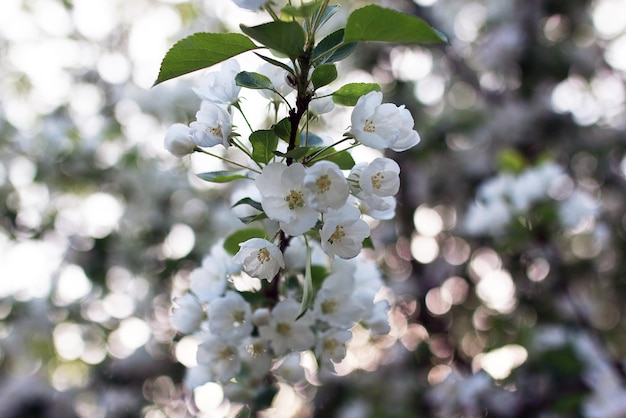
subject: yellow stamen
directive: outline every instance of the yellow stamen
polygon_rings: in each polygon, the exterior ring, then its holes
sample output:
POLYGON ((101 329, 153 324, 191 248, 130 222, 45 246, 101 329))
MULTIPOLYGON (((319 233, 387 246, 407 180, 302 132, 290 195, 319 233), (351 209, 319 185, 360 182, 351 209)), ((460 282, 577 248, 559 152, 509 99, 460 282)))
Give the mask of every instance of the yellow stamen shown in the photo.
POLYGON ((290 210, 294 210, 297 207, 303 207, 304 205, 304 195, 300 192, 295 190, 291 190, 289 194, 285 197, 284 201, 288 202, 288 206, 290 210))

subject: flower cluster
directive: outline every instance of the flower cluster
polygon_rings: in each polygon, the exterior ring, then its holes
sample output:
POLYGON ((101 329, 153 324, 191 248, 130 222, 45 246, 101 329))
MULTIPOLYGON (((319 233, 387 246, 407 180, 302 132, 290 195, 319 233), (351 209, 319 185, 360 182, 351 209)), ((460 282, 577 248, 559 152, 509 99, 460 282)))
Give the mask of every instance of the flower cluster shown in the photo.
POLYGON ((509 174, 502 174, 483 183, 478 189, 476 201, 469 207, 464 220, 465 230, 472 235, 483 235, 502 236, 507 230, 507 225, 518 217, 527 215, 536 206, 542 203, 555 202, 558 213, 558 217, 563 227, 574 229, 584 220, 596 217, 598 205, 595 199, 587 192, 580 190, 572 190, 573 180, 567 175, 562 167, 554 163, 545 163, 534 167, 530 167, 516 176, 509 174))
MULTIPOLYGON (((277 3, 262 1, 234 1, 239 6, 250 10, 265 9, 275 21, 253 28, 242 27, 244 33, 291 58, 287 62, 257 54, 264 61, 254 72, 240 71, 240 64, 233 59, 223 60, 221 70, 207 73, 193 90, 202 102, 191 124, 176 123, 165 134, 165 148, 177 158, 196 152, 219 158, 234 170, 199 174, 206 181, 247 186, 247 196, 233 205, 248 207, 247 216, 240 218, 243 226, 215 245, 200 267, 190 272, 189 291, 175 299, 171 323, 180 333, 193 335, 198 343, 195 366, 190 368, 185 382, 192 388, 210 381, 221 383, 229 400, 238 401, 254 409, 267 407, 267 391, 275 390, 277 381, 295 383, 305 380, 301 355, 314 356, 318 369, 333 372, 335 365, 343 360, 356 323, 373 337, 390 332, 387 314, 391 301, 382 297, 383 279, 376 263, 362 249, 374 245, 369 238, 371 219, 387 220, 395 217, 395 196, 400 188, 400 168, 394 160, 384 157, 381 150, 406 151, 421 142, 410 113, 405 107, 384 102, 378 84, 350 83, 335 91, 323 89, 338 77, 334 61, 345 58, 353 49, 354 43, 341 45, 333 34, 313 48, 315 31, 338 10, 324 1, 312 8, 285 6, 282 12, 305 16, 302 23, 281 21, 273 9, 277 3), (318 119, 334 110, 336 104, 353 107, 349 128, 340 139, 325 141, 310 130, 318 119), (242 88, 254 90, 267 100, 274 117, 270 126, 254 128, 246 115, 248 101, 240 97, 242 88), (350 149, 366 145, 379 155, 370 161, 356 162, 350 149), (246 128, 238 127, 235 116, 241 116, 246 128), (242 152, 236 161, 228 157, 238 150, 242 152), (230 149, 228 154, 220 154, 219 146, 230 149)), ((237 35, 224 35, 220 40, 249 48, 248 41, 237 35)), ((216 35, 209 35, 207 42, 214 41, 216 35)), ((222 42, 212 47, 222 49, 222 42)))

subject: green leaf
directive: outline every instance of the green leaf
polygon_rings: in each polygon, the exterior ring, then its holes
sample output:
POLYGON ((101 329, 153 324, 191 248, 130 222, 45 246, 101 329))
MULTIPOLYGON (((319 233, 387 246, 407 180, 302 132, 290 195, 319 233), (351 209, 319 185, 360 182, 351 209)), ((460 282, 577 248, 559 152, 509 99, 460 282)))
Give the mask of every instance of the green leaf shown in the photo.
POLYGON ((252 157, 257 163, 267 164, 274 156, 274 152, 277 147, 279 138, 273 130, 261 130, 253 132, 248 139, 253 146, 252 157))
POLYGON ((154 84, 155 85, 167 80, 198 70, 209 67, 233 57, 244 52, 259 48, 247 36, 239 34, 206 33, 202 32, 194 34, 179 41, 168 51, 162 61, 160 71, 157 79, 154 84))
POLYGON ((291 132, 291 123, 288 118, 284 118, 272 127, 276 135, 281 139, 289 143, 291 132))
POLYGON ((336 62, 344 59, 353 53, 358 44, 356 43, 347 43, 341 46, 337 49, 329 52, 334 48, 341 44, 344 39, 344 29, 340 29, 328 35, 317 44, 313 51, 313 61, 319 65, 325 63, 336 62))
POLYGON ((317 11, 313 19, 315 22, 315 20, 319 20, 318 28, 324 25, 338 10, 340 6, 338 5, 328 5, 323 11, 321 16, 319 16, 320 10, 317 11))
POLYGON ((236 254, 239 250, 239 244, 248 240, 252 238, 266 238, 265 230, 258 228, 245 228, 236 231, 227 237, 226 238, 223 245, 224 249, 230 254, 232 255, 236 254))
POLYGON ((311 80, 315 89, 322 87, 329 84, 337 78, 338 74, 337 70, 334 64, 322 64, 315 68, 311 76, 311 80))
POLYGON ((351 154, 347 151, 342 151, 331 155, 325 158, 325 160, 331 161, 337 164, 341 170, 349 170, 353 168, 356 163, 355 162, 351 154))
POLYGON ((324 0, 318 0, 307 3, 303 3, 300 7, 289 5, 287 5, 281 10, 282 14, 288 17, 305 17, 309 16, 318 11, 319 7, 323 4, 324 0))
POLYGON ((296 320, 302 317, 307 311, 312 304, 315 297, 315 291, 313 285, 312 273, 311 264, 311 249, 307 241, 307 251, 305 269, 305 273, 303 291, 302 299, 300 309, 298 314, 296 320))
POLYGON ((374 250, 375 248, 372 240, 371 237, 366 237, 363 241, 362 245, 364 249, 370 249, 374 250))
POLYGON ((233 208, 240 205, 248 205, 260 211, 264 211, 263 210, 261 203, 252 199, 248 197, 241 199, 231 206, 233 208))
POLYGON ((271 81, 267 76, 254 72, 242 71, 236 75, 235 80, 236 84, 239 86, 251 89, 263 89, 272 90, 274 89, 273 85, 271 81))
POLYGON ((212 172, 207 172, 196 175, 203 180, 210 182, 217 183, 225 183, 240 179, 247 179, 251 178, 246 175, 228 171, 216 171, 212 172))
POLYGON ((447 43, 448 41, 445 35, 433 28, 420 18, 394 10, 374 5, 369 5, 351 12, 347 20, 345 31, 344 42, 367 41, 403 43, 447 43))
POLYGON ((269 48, 284 54, 290 58, 295 59, 303 53, 306 36, 304 30, 297 22, 293 21, 286 22, 282 21, 274 21, 251 27, 240 25, 242 31, 247 35, 269 48))
POLYGON ((337 104, 348 106, 354 106, 360 97, 372 91, 380 91, 381 89, 379 85, 375 83, 350 83, 343 86, 332 94, 333 101, 337 104))
POLYGON ((267 62, 271 64, 284 69, 288 72, 293 75, 295 75, 294 70, 286 64, 274 59, 265 56, 255 52, 255 56, 256 55, 267 62))
POLYGON ((266 214, 262 212, 255 215, 245 216, 243 217, 239 217, 239 220, 246 225, 256 221, 263 220, 268 218, 266 214))

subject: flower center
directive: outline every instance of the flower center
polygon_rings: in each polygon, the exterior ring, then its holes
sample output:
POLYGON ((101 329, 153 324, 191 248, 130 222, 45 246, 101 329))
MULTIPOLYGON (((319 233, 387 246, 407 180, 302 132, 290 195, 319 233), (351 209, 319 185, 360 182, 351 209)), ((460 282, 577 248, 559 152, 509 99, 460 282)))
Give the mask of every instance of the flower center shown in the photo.
POLYGON ((271 260, 271 256, 269 251, 266 247, 262 247, 264 248, 259 249, 257 255, 257 260, 262 264, 271 260))
POLYGON ((337 348, 339 344, 337 340, 333 338, 327 338, 329 339, 325 339, 323 343, 323 347, 324 351, 330 352, 334 352, 337 348))
POLYGON ((383 179, 384 181, 384 176, 381 172, 377 172, 377 173, 371 176, 371 179, 372 185, 375 189, 379 189, 382 187, 383 179))
POLYGON ((369 119, 366 119, 364 127, 364 131, 371 133, 375 132, 376 130, 376 126, 374 125, 374 121, 369 119))
POLYGON ((330 242, 330 244, 334 244, 336 242, 340 242, 346 235, 343 225, 337 225, 335 230, 333 234, 329 237, 328 242, 330 242))
POLYGON ((217 127, 211 128, 209 128, 209 131, 215 136, 221 137, 222 135, 222 130, 221 125, 217 125, 217 127))
POLYGON ((234 311, 232 315, 233 321, 233 326, 236 328, 240 327, 245 321, 245 312, 243 311, 234 311))
POLYGON ((302 193, 298 191, 294 190, 291 190, 289 194, 284 199, 288 204, 289 210, 293 210, 297 207, 303 207, 304 205, 304 197, 302 193))
POLYGON ((332 182, 328 175, 326 174, 325 174, 319 177, 318 177, 315 183, 318 189, 318 193, 322 193, 327 192, 330 188, 332 182))
POLYGON ((338 305, 337 300, 335 299, 329 299, 322 302, 321 307, 322 313, 326 315, 331 314, 337 311, 338 305))
POLYGON ((283 336, 287 336, 290 334, 291 330, 291 325, 287 323, 282 323, 282 322, 277 324, 276 329, 277 333, 283 336))
POLYGON ((234 358, 235 354, 231 348, 230 347, 226 347, 224 348, 218 352, 218 358, 221 360, 231 360, 234 358))

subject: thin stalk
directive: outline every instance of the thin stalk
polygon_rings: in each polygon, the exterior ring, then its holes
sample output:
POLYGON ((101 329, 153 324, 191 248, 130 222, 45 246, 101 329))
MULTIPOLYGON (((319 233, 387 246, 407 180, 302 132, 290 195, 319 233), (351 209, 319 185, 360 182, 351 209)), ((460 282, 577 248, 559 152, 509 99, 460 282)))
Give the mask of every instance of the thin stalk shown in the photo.
POLYGON ((229 159, 209 152, 201 148, 195 146, 194 150, 195 152, 199 152, 213 157, 228 163, 239 167, 245 169, 261 174, 262 173, 261 171, 247 166, 236 162, 229 159))

